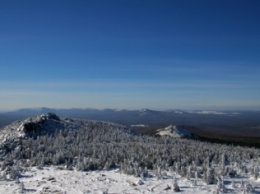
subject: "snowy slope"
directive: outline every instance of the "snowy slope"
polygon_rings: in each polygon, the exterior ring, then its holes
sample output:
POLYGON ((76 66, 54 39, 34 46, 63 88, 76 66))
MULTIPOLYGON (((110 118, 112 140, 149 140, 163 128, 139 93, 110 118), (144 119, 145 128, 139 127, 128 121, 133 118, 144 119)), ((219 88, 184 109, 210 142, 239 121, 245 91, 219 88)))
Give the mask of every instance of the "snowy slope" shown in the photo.
POLYGON ((163 136, 169 136, 179 138, 187 137, 191 137, 194 135, 188 130, 184 129, 176 127, 176 126, 171 125, 165 128, 159 129, 158 128, 156 135, 163 136))
POLYGON ((172 193, 177 184, 182 193, 213 193, 218 189, 223 192, 234 193, 260 193, 260 152, 258 148, 252 148, 196 141, 178 137, 191 137, 192 135, 189 131, 172 125, 158 131, 159 137, 138 136, 123 126, 111 123, 76 119, 61 119, 54 115, 43 115, 12 123, 0 132, 0 194, 19 193, 60 193, 64 194, 91 193, 134 193, 172 193))
MULTIPOLYGON (((176 177, 181 193, 186 194, 203 194, 214 193, 216 190, 216 185, 207 185, 198 179, 196 186, 193 179, 187 180, 186 178, 182 178, 178 175, 167 172, 163 179, 159 180, 153 176, 153 171, 149 172, 151 177, 144 180, 136 177, 123 174, 117 170, 105 171, 98 171, 84 172, 63 170, 54 166, 50 167, 46 167, 41 170, 35 168, 31 168, 18 179, 14 181, 0 181, 0 193, 3 194, 26 193, 38 193, 83 194, 87 193, 96 194, 139 194, 143 193, 166 194, 175 193, 173 190, 173 177, 176 177)), ((225 176, 224 180, 227 193, 243 193, 246 183, 250 182, 256 190, 252 193, 260 193, 260 180, 255 180, 245 177, 232 179, 225 176), (231 185, 233 180, 233 186, 231 185)))

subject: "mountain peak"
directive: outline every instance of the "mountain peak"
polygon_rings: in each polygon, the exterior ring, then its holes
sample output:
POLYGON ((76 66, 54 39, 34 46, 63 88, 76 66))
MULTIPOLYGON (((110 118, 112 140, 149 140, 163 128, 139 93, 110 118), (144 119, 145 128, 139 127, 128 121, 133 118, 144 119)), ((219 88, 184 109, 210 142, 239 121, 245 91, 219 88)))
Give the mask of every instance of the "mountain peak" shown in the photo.
POLYGON ((163 136, 168 136, 180 138, 190 138, 194 136, 191 131, 190 131, 186 129, 180 128, 176 126, 170 125, 170 126, 160 129, 158 129, 156 135, 163 136))

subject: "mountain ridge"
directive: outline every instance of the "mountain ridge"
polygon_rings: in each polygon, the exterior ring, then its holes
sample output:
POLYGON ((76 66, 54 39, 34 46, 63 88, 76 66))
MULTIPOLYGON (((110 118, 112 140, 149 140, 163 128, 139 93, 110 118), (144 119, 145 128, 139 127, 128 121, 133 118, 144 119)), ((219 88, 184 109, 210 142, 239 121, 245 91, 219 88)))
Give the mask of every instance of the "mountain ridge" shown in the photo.
POLYGON ((61 109, 41 108, 39 109, 22 109, 18 111, 14 111, 5 113, 0 113, 0 129, 14 121, 37 115, 46 114, 49 112, 53 112, 63 118, 73 118, 104 121, 109 122, 118 123, 127 127, 136 126, 137 132, 144 131, 144 130, 150 133, 154 130, 160 128, 164 128, 170 125, 183 126, 188 126, 198 134, 198 135, 213 138, 239 137, 243 142, 243 138, 249 138, 247 141, 251 141, 250 138, 258 141, 257 138, 260 138, 260 131, 258 130, 260 125, 260 111, 244 111, 240 112, 228 111, 201 111, 197 110, 193 111, 175 110, 159 111, 150 109, 132 110, 124 110, 106 109, 102 110, 90 108, 86 109, 61 109), (146 126, 144 129, 137 126, 146 126))

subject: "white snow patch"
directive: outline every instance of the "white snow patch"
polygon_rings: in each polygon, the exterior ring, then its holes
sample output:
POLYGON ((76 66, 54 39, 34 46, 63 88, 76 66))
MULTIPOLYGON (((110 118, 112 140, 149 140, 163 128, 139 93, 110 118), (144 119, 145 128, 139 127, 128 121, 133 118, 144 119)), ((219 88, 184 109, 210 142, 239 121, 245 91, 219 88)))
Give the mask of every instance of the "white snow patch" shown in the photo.
POLYGON ((196 114, 211 115, 228 115, 232 116, 235 115, 239 115, 239 113, 237 112, 228 112, 214 111, 206 110, 202 110, 200 111, 188 111, 186 112, 192 114, 196 114))
POLYGON ((147 125, 141 124, 137 124, 135 125, 131 125, 131 127, 147 127, 147 125))
POLYGON ((171 125, 167 127, 162 129, 158 129, 156 134, 162 136, 168 136, 181 138, 182 137, 191 137, 192 135, 193 134, 189 131, 185 129, 178 128, 175 126, 171 125))

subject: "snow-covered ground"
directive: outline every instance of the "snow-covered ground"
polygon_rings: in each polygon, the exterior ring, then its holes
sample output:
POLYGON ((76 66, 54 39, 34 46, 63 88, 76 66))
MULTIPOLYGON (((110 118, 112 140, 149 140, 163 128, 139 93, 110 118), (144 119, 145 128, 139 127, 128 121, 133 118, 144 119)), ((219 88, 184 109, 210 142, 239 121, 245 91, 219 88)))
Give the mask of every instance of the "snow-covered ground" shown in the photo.
MULTIPOLYGON (((0 193, 3 194, 28 193, 37 193, 76 194, 90 193, 97 194, 128 194, 151 193, 163 194, 170 193, 174 193, 173 188, 173 176, 170 174, 165 175, 162 180, 157 180, 157 179, 150 170, 151 177, 144 180, 136 177, 123 174, 117 170, 105 171, 96 171, 84 172, 64 170, 54 166, 46 167, 40 170, 35 167, 31 168, 21 175, 19 179, 11 181, 0 181, 0 193)), ((216 189, 216 185, 207 185, 200 180, 197 181, 197 185, 195 187, 193 179, 188 180, 177 175, 175 175, 182 194, 183 193, 202 194, 215 193, 216 189)), ((243 177, 231 179, 226 177, 224 179, 224 183, 227 189, 226 193, 243 193, 244 183, 250 182, 255 189, 255 193, 260 193, 260 181, 246 177, 243 177), (232 179, 233 181, 233 187, 232 184, 232 179)))
POLYGON ((212 144, 208 142, 200 142, 189 139, 176 138, 191 134, 187 130, 178 128, 172 125, 158 131, 163 137, 158 138, 135 135, 123 126, 106 122, 70 119, 60 119, 55 115, 49 114, 16 122, 4 128, 0 134, 0 194, 31 193, 81 194, 86 193, 120 194, 155 193, 159 194, 172 193, 179 189, 181 193, 203 194, 214 193, 256 193, 260 193, 260 153, 258 149, 218 144, 212 144), (112 169, 120 166, 123 175, 118 169, 102 171, 99 169, 112 169), (137 177, 125 174, 135 174, 137 177), (215 183, 209 186, 205 183, 215 183), (69 169, 76 169, 79 171, 67 170, 69 169))
POLYGON ((179 138, 184 137, 191 137, 192 135, 193 134, 189 131, 185 129, 179 128, 175 127, 177 126, 170 125, 170 126, 160 129, 158 129, 156 134, 162 136, 167 136, 179 138))

